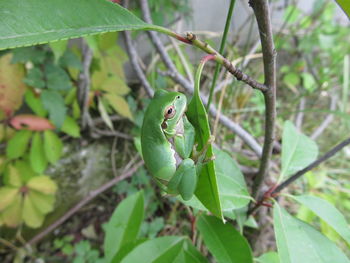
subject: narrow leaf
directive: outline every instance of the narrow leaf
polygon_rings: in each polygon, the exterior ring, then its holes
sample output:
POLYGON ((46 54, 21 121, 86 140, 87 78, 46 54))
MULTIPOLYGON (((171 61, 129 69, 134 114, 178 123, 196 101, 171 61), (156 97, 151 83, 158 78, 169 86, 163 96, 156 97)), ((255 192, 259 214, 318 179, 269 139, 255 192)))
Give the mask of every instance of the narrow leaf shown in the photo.
POLYGON ((331 241, 311 226, 293 217, 284 209, 276 203, 274 207, 274 225, 277 244, 279 257, 280 257, 280 262, 287 263, 327 263, 331 262, 344 263, 348 263, 350 262, 341 250, 331 241))
POLYGON ((340 212, 339 210, 326 200, 313 196, 301 195, 303 196, 291 196, 296 200, 307 207, 328 224, 341 236, 345 239, 350 246, 350 228, 344 216, 340 212))
POLYGON ((104 250, 108 263, 116 256, 118 252, 122 247, 135 241, 139 233, 141 224, 144 216, 144 199, 143 192, 139 192, 130 196, 121 202, 115 210, 112 216, 106 226, 105 230, 106 234, 104 242, 104 250))
POLYGON ((224 224, 216 218, 211 216, 206 216, 202 215, 198 220, 197 227, 203 237, 205 243, 209 250, 214 256, 218 262, 229 263, 239 263, 244 262, 246 263, 253 262, 253 259, 251 249, 247 241, 233 226, 228 223, 224 224))
MULTIPOLYGON (((215 165, 213 161, 208 161, 202 168, 198 180, 197 188, 195 194, 204 206, 214 215, 223 220, 223 218, 216 175, 215 165)), ((188 106, 186 114, 189 120, 195 129, 196 136, 195 141, 198 145, 199 152, 208 142, 211 136, 210 131, 208 116, 200 97, 199 87, 200 83, 200 78, 204 63, 201 63, 196 73, 195 82, 195 88, 193 96, 188 106)), ((213 149, 211 144, 209 143, 206 154, 206 158, 211 158, 213 155, 213 149)))

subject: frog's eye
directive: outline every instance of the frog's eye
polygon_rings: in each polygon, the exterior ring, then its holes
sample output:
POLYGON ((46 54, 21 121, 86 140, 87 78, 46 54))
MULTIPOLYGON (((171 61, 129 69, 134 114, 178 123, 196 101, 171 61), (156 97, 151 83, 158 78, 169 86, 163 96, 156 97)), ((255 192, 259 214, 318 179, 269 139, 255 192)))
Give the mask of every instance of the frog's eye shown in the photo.
POLYGON ((179 94, 176 98, 176 99, 180 99, 180 98, 179 94))
POLYGON ((176 108, 172 105, 168 107, 167 107, 164 113, 165 120, 166 119, 170 119, 174 117, 176 112, 175 109, 176 108))

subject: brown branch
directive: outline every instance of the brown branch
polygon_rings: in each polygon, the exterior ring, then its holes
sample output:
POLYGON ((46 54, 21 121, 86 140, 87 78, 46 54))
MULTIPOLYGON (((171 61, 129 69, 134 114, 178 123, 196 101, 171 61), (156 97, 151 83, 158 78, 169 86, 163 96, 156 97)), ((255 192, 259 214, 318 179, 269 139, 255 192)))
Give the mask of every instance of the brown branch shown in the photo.
POLYGON ((84 206, 91 201, 96 197, 116 184, 122 180, 132 176, 143 163, 143 161, 139 161, 139 162, 126 172, 119 176, 114 178, 97 189, 89 192, 86 197, 65 213, 65 214, 44 230, 34 237, 26 244, 31 245, 32 245, 36 243, 42 239, 63 223, 72 216, 84 206))
POLYGON ((269 169, 269 165, 272 153, 274 138, 276 111, 276 53, 273 41, 272 29, 269 8, 267 0, 250 0, 249 2, 251 7, 252 7, 257 20, 262 48, 264 69, 265 85, 267 89, 263 91, 265 103, 265 133, 263 151, 259 171, 254 180, 252 191, 252 195, 255 199, 260 193, 260 189, 269 169))

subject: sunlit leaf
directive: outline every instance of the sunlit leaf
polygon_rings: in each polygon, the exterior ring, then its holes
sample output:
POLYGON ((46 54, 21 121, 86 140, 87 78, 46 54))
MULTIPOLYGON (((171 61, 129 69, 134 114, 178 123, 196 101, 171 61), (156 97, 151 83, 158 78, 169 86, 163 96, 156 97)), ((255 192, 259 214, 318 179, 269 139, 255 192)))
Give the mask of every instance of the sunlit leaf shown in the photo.
POLYGON ((54 209, 55 197, 54 195, 50 194, 44 194, 40 192, 34 190, 30 190, 32 191, 29 191, 28 196, 29 197, 36 208, 40 213, 45 214, 50 212, 54 209))
POLYGON ((55 193, 57 189, 57 185, 56 184, 50 177, 46 176, 35 176, 28 181, 27 186, 29 189, 34 190, 35 190, 44 194, 53 194, 55 193))
POLYGON ((318 154, 318 147, 316 143, 311 139, 305 135, 299 132, 295 127, 292 122, 286 121, 284 125, 283 131, 282 144, 282 168, 281 175, 279 179, 280 180, 284 179, 283 178, 292 174, 295 172, 304 168, 316 159, 318 154))
POLYGON ((109 93, 108 93, 104 95, 104 97, 117 113, 132 120, 133 118, 128 104, 124 98, 115 94, 109 93))
POLYGON ((12 200, 11 204, 6 207, 7 208, 3 210, 1 214, 4 224, 9 227, 15 227, 19 225, 22 220, 22 203, 23 201, 20 194, 17 194, 13 200, 12 200))
POLYGON ((23 205, 22 216, 24 223, 30 227, 35 228, 36 228, 41 226, 45 217, 44 216, 34 205, 33 201, 29 197, 27 194, 24 198, 23 205))
POLYGON ((328 224, 341 236, 347 241, 350 246, 350 229, 349 225, 346 221, 345 217, 341 214, 339 210, 330 203, 323 199, 319 198, 315 196, 305 195, 300 196, 293 196, 293 198, 299 202, 307 207, 328 224))
POLYGON ((280 262, 287 263, 327 263, 331 262, 344 263, 348 263, 350 262, 340 249, 331 241, 311 226, 293 217, 284 209, 275 202, 274 209, 274 226, 280 262))

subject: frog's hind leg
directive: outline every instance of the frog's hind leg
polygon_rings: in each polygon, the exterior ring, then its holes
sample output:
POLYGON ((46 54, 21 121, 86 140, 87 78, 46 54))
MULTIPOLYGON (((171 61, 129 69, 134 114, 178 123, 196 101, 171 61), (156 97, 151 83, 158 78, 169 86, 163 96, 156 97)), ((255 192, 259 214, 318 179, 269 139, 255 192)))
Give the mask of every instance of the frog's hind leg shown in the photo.
POLYGON ((188 159, 183 160, 183 161, 178 168, 175 173, 172 179, 169 181, 168 186, 168 192, 171 194, 180 194, 183 199, 187 201, 187 200, 191 199, 196 189, 197 183, 197 179, 196 168, 194 164, 193 160, 188 158, 188 159))

